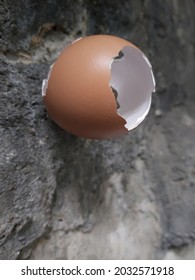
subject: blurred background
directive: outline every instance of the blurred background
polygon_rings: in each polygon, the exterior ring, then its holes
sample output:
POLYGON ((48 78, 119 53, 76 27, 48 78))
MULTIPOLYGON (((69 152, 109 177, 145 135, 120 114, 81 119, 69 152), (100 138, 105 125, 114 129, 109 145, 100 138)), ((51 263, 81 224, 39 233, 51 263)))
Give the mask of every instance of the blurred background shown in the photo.
POLYGON ((0 0, 0 153, 0 259, 195 259, 195 91, 195 0, 114 0, 110 1, 96 0, 22 0, 17 1, 0 0), (95 141, 75 137, 60 129, 48 116, 44 107, 41 95, 42 80, 46 77, 50 66, 64 47, 73 40, 91 34, 111 34, 123 37, 139 47, 148 57, 152 64, 157 85, 156 92, 153 96, 152 107, 145 121, 137 128, 126 135, 110 140, 95 141))

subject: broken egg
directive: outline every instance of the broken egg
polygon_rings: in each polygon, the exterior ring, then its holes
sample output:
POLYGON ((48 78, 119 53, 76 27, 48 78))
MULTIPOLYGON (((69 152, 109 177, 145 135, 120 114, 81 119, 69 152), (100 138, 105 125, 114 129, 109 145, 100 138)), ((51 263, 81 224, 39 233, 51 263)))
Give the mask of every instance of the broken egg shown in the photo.
POLYGON ((146 116, 149 110, 151 103, 151 96, 155 89, 155 83, 151 65, 145 55, 135 46, 129 42, 121 38, 109 35, 93 35, 75 41, 65 48, 51 68, 47 79, 43 81, 42 91, 43 99, 49 115, 63 129, 75 135, 92 139, 102 139, 111 138, 126 133, 140 124, 146 116))

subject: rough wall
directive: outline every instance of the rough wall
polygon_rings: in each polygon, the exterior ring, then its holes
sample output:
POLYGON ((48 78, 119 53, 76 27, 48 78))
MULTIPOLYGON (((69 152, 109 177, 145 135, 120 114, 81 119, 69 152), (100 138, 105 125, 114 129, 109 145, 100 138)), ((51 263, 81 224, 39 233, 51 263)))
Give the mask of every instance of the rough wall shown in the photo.
POLYGON ((195 97, 194 93, 195 47, 195 2, 191 0, 159 0, 87 1, 83 0, 71 1, 46 1, 30 0, 22 1, 0 0, 0 169, 0 259, 60 259, 112 259, 195 258, 195 165, 195 97), (49 67, 60 51, 66 44, 77 37, 98 33, 119 35, 131 41, 142 49, 151 60, 157 82, 157 89, 149 116, 138 128, 127 135, 113 140, 97 141, 87 140, 75 137, 63 131, 49 119, 42 103, 41 92, 42 79, 46 77, 49 67))

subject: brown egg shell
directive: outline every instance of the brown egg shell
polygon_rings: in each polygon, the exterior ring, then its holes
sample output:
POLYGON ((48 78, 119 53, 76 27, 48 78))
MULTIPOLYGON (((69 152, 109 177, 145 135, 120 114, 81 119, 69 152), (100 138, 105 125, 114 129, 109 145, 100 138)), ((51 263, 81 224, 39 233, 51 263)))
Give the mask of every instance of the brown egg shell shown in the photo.
POLYGON ((44 101, 49 114, 57 124, 65 130, 75 135, 93 139, 102 139, 114 137, 128 132, 124 126, 126 121, 117 114, 117 103, 111 88, 109 85, 111 78, 111 72, 110 70, 112 61, 119 53, 124 46, 136 47, 129 42, 123 39, 109 35, 95 35, 83 38, 66 47, 60 55, 54 64, 49 78, 48 85, 44 101))

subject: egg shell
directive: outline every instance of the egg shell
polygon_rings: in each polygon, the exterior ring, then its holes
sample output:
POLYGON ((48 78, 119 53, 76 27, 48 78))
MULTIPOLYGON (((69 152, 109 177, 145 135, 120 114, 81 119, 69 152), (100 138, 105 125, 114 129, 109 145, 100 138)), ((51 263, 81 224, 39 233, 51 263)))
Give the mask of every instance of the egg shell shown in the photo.
POLYGON ((66 47, 60 55, 54 64, 50 75, 44 101, 49 114, 57 124, 65 130, 75 135, 93 139, 102 139, 114 137, 127 132, 125 125, 125 120, 117 114, 117 103, 111 88, 109 85, 111 78, 111 65, 112 61, 119 53, 124 46, 136 47, 124 39, 109 35, 96 35, 83 38, 66 47))

